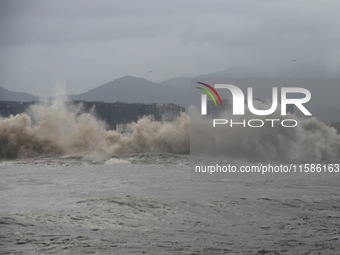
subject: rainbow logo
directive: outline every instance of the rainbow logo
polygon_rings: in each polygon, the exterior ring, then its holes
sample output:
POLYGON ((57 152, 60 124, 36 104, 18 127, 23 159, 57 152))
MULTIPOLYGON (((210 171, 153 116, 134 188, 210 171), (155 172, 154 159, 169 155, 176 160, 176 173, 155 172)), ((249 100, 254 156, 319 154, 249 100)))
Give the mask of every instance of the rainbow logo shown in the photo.
POLYGON ((199 89, 203 91, 210 96, 210 97, 213 101, 215 105, 216 106, 217 106, 217 102, 216 99, 212 93, 213 92, 217 98, 221 106, 222 104, 222 100, 219 94, 211 85, 201 82, 197 82, 197 83, 202 85, 208 88, 208 89, 203 88, 199 87, 196 87, 199 89))

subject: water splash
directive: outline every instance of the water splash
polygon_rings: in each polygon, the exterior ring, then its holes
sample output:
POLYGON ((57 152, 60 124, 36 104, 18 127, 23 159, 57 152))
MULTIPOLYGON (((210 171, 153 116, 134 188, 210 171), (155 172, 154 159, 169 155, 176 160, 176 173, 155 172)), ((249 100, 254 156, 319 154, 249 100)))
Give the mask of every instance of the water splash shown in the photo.
MULTIPOLYGON (((226 158, 238 158, 248 161, 309 162, 338 162, 340 158, 340 137, 334 129, 315 119, 299 119, 293 115, 288 118, 296 118, 300 124, 295 128, 283 128, 279 126, 272 128, 228 128, 222 127, 212 128, 210 119, 204 118, 195 110, 191 110, 191 125, 188 114, 183 113, 173 122, 157 122, 145 117, 132 125, 132 134, 124 135, 112 130, 107 131, 105 123, 97 119, 93 114, 83 112, 82 107, 64 103, 64 99, 60 99, 49 103, 43 103, 31 106, 27 112, 7 118, 0 118, 0 159, 15 158, 31 158, 39 156, 48 157, 72 157, 81 158, 93 161, 104 161, 114 156, 138 153, 155 153, 190 154, 190 148, 195 155, 196 148, 201 153, 208 155, 222 155, 226 158)), ((231 113, 226 112, 223 116, 231 118, 231 113)), ((273 118, 280 118, 274 114, 273 118)), ((245 118, 251 118, 246 114, 245 118)))
POLYGON ((76 106, 65 104, 63 100, 56 100, 51 103, 38 104, 30 107, 27 112, 18 115, 0 119, 0 158, 26 158, 40 156, 58 156, 81 157, 93 160, 103 160, 122 153, 159 152, 189 154, 189 136, 188 131, 189 119, 187 115, 183 114, 174 122, 170 123, 166 123, 156 122, 146 117, 133 124, 133 133, 127 136, 114 131, 110 131, 106 130, 105 123, 95 118, 93 114, 83 112, 81 106, 76 106))
MULTIPOLYGON (((214 128, 212 126, 212 119, 206 116, 202 117, 196 108, 192 108, 190 116, 191 118, 191 155, 220 156, 226 158, 241 159, 250 162, 270 162, 289 163, 326 162, 339 163, 340 157, 340 138, 335 129, 314 118, 305 119, 301 119, 295 115, 287 115, 285 119, 294 119, 298 122, 298 126, 293 128, 286 128, 277 123, 273 128, 269 123, 260 128, 245 127, 238 125, 231 128, 230 125, 219 125, 214 128)), ((264 121, 269 116, 255 116, 248 111, 244 116, 233 116, 231 112, 225 111, 215 118, 231 119, 240 123, 244 119, 260 119, 264 121)), ((272 119, 283 119, 278 111, 269 117, 272 119)), ((268 109, 268 105, 258 102, 256 108, 261 108, 268 109)))

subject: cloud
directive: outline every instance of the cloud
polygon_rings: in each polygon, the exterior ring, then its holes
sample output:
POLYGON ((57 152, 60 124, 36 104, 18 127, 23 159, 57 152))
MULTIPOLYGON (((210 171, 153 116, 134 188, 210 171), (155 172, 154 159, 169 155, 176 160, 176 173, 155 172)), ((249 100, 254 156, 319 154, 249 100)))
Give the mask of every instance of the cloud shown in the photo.
POLYGON ((63 79, 80 85, 71 92, 81 92, 100 83, 128 74, 144 77, 151 80, 160 81, 184 73, 203 74, 241 65, 255 67, 265 73, 293 69, 291 60, 296 59, 295 69, 306 70, 311 66, 317 66, 323 72, 333 75, 339 72, 340 56, 338 46, 340 17, 337 12, 340 7, 340 2, 327 0, 322 2, 315 0, 289 1, 280 1, 260 0, 256 1, 222 0, 211 1, 195 0, 180 1, 152 0, 143 1, 121 0, 110 1, 106 0, 52 0, 48 1, 36 0, 19 1, 15 0, 0 1, 0 86, 33 92, 37 88, 46 92, 53 86, 54 80, 63 79))

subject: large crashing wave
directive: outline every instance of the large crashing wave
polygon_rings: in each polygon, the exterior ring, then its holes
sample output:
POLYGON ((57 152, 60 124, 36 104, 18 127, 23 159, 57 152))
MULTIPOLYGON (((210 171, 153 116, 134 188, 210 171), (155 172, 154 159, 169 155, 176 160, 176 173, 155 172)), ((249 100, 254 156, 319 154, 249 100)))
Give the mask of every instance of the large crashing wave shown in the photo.
POLYGON ((40 104, 31 106, 27 112, 18 115, 0 119, 0 158, 24 158, 33 157, 41 155, 46 156, 53 156, 58 155, 84 157, 95 160, 101 160, 109 158, 114 155, 126 153, 138 153, 161 152, 181 154, 189 154, 189 120, 187 115, 183 114, 174 122, 170 123, 155 122, 146 117, 141 119, 133 125, 133 133, 127 136, 114 131, 107 131, 103 122, 95 118, 93 114, 87 113, 83 113, 81 107, 67 106, 64 102, 56 100, 50 104, 40 104))
MULTIPOLYGON (((283 127, 277 121, 273 128, 270 123, 266 123, 263 127, 244 127, 240 125, 235 125, 230 128, 230 123, 226 125, 217 125, 214 129, 212 125, 213 119, 206 116, 202 117, 196 108, 192 108, 190 116, 191 118, 191 155, 208 157, 211 156, 223 157, 227 159, 240 159, 249 162, 268 162, 291 163, 340 163, 340 137, 335 129, 314 118, 301 119, 294 115, 288 114, 286 119, 295 119, 299 124, 295 127, 283 127)), ((265 122, 268 116, 255 116, 248 111, 241 117, 233 116, 231 112, 227 111, 219 114, 216 118, 226 119, 230 121, 232 119, 237 122, 241 122, 241 120, 257 119, 261 119, 265 122)), ((275 119, 282 119, 281 114, 277 111, 269 117, 275 119)), ((257 102, 257 108, 268 109, 268 105, 257 102)))
POLYGON ((211 120, 201 117, 199 113, 192 111, 190 124, 189 116, 184 113, 178 117, 175 122, 157 122, 145 117, 132 125, 133 130, 132 134, 123 135, 115 131, 106 130, 105 124, 90 113, 84 113, 80 107, 66 105, 62 100, 57 100, 49 104, 40 104, 31 106, 27 112, 7 118, 0 119, 0 158, 27 158, 39 156, 70 156, 81 157, 93 160, 104 160, 116 155, 135 153, 159 153, 190 154, 190 149, 197 149, 204 154, 209 155, 222 155, 228 158, 238 158, 248 161, 306 162, 340 162, 340 136, 336 134, 336 130, 313 118, 300 120, 297 128, 283 128, 279 127, 271 128, 232 128, 220 127, 215 129, 211 127, 211 120), (191 146, 189 133, 191 131, 191 146))

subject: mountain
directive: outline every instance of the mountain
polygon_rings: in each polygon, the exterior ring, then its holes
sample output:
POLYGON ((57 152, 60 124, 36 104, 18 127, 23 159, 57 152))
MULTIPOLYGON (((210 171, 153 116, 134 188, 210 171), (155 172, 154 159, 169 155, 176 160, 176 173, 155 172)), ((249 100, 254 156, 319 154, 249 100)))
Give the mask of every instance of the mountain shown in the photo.
MULTIPOLYGON (((232 84, 237 84, 244 92, 249 87, 254 87, 254 96, 263 99, 271 99, 272 95, 271 92, 273 86, 302 87, 311 91, 312 98, 306 107, 312 110, 312 115, 325 121, 334 121, 340 119, 340 105, 338 97, 340 92, 339 79, 334 78, 330 79, 320 78, 306 78, 302 79, 294 77, 281 78, 269 77, 258 78, 253 71, 249 71, 249 68, 239 67, 234 67, 223 71, 199 76, 189 77, 177 77, 158 83, 149 81, 145 79, 131 76, 125 76, 99 86, 84 93, 70 96, 68 97, 74 100, 79 100, 109 102, 113 102, 118 101, 132 103, 158 103, 160 104, 173 103, 186 107, 190 105, 190 80, 203 81, 215 78, 225 77, 225 81, 232 84)), ((0 87, 0 101, 33 101, 38 100, 38 97, 25 93, 13 92, 0 87)), ((191 99, 199 98, 191 95, 191 99)), ((195 88, 194 93, 199 92, 195 88)))
POLYGON ((190 77, 177 77, 166 80, 161 83, 164 85, 171 86, 179 88, 184 88, 189 89, 190 87, 190 80, 193 78, 199 78, 197 79, 204 78, 244 78, 263 77, 263 76, 260 72, 248 67, 242 66, 235 66, 224 70, 212 73, 203 75, 198 75, 190 77))
POLYGON ((14 92, 1 87, 0 88, 0 101, 15 101, 26 102, 35 101, 39 98, 37 97, 27 93, 19 92, 14 92))
POLYGON ((173 86, 161 84, 149 81, 145 79, 131 76, 126 76, 99 86, 84 93, 70 96, 74 100, 100 101, 109 102, 113 102, 118 101, 132 103, 158 103, 162 104, 169 103, 174 103, 183 106, 187 106, 189 103, 189 90, 182 90, 173 86))
POLYGON ((178 88, 189 89, 190 87, 190 77, 177 77, 173 78, 166 80, 162 82, 162 85, 175 87, 178 88))

